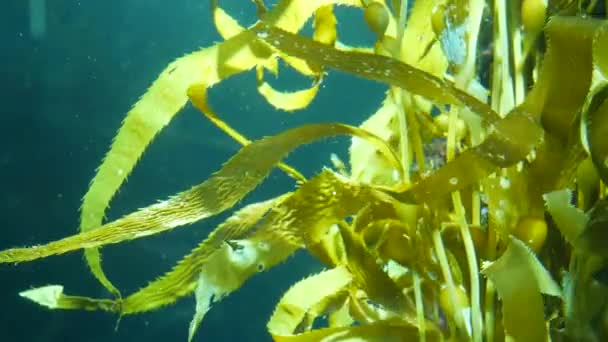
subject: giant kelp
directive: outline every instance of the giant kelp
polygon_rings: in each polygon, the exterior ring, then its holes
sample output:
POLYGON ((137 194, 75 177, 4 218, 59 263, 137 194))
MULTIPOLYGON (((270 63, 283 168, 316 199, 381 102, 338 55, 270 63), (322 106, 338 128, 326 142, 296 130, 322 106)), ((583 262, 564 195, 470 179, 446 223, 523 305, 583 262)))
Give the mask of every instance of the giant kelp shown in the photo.
POLYGON ((197 303, 189 331, 190 340, 212 304, 234 291, 256 273, 268 270, 303 247, 328 268, 293 285, 279 301, 267 327, 275 341, 512 340, 518 341, 571 340, 599 341, 608 338, 608 291, 605 276, 608 254, 606 246, 608 159, 608 108, 606 90, 608 22, 604 21, 606 4, 596 1, 507 1, 453 0, 435 1, 283 0, 270 7, 255 0, 259 21, 246 29, 211 0, 213 20, 224 41, 171 62, 128 114, 82 202, 80 233, 48 244, 0 251, 0 263, 23 262, 83 249, 91 272, 114 297, 102 299, 66 295, 58 284, 25 291, 20 295, 52 309, 105 310, 122 316, 156 309, 193 293, 197 303), (188 100, 218 127, 244 146, 205 182, 111 222, 103 223, 104 211, 153 137, 164 128, 188 100), (386 84, 389 88, 378 110, 358 127, 338 123, 306 125, 251 142, 214 113, 207 100, 207 89, 231 76, 255 68, 258 93, 277 109, 292 111, 307 107, 316 96, 325 73, 337 70, 386 84), (297 180, 297 187, 276 198, 247 205, 233 213, 169 271, 135 293, 123 296, 103 272, 99 247, 164 232, 231 209, 261 182, 275 166, 297 180), (280 161, 298 146, 333 135, 352 135, 348 167, 335 157, 332 165, 309 179, 280 161), (365 22, 340 25, 368 25, 378 39, 373 47, 352 47, 339 41, 334 6, 353 6, 363 11, 365 22), (266 71, 277 75, 279 59, 312 80, 311 88, 290 92, 277 90, 264 80, 266 71), (313 18, 312 37, 300 33, 309 18, 313 18), (327 316, 327 325, 319 327, 318 317, 327 316), (491 22, 492 30, 481 28, 491 22))

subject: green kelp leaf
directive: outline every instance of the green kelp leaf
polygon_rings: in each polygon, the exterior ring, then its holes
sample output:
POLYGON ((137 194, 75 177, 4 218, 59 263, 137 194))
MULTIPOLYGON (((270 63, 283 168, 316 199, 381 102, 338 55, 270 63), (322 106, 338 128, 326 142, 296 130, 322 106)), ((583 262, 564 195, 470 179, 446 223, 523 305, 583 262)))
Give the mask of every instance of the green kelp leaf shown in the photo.
POLYGON ((341 293, 347 293, 347 290, 352 281, 352 276, 344 266, 338 266, 338 267, 310 276, 296 283, 287 290, 277 305, 267 325, 268 330, 275 340, 299 333, 299 328, 310 311, 317 305, 325 301, 329 298, 334 297, 341 293))
POLYGON ((494 129, 486 139, 480 144, 463 152, 428 177, 422 179, 413 185, 413 187, 404 193, 397 195, 397 197, 407 202, 423 203, 421 202, 434 203, 443 199, 450 193, 464 188, 479 181, 499 169, 514 165, 525 158, 541 139, 542 135, 542 129, 534 123, 534 119, 530 116, 516 111, 494 124, 494 129))
POLYGON ((381 82, 402 88, 414 94, 423 96, 436 103, 466 106, 483 118, 486 123, 497 121, 500 117, 486 104, 481 102, 469 94, 456 88, 451 82, 439 78, 393 58, 363 52, 342 50, 316 42, 311 39, 287 32, 278 28, 270 26, 261 22, 252 29, 258 37, 270 45, 285 53, 305 60, 313 64, 355 74, 361 77, 381 82))
POLYGON ((599 256, 603 258, 608 258, 608 199, 598 200, 588 214, 589 218, 582 233, 578 238, 575 246, 580 246, 580 248, 596 256, 599 256))
POLYGON ((608 184, 608 90, 608 81, 604 79, 598 81, 588 96, 588 102, 584 108, 581 123, 583 144, 587 149, 599 176, 605 184, 608 184))
POLYGON ((561 296, 561 290, 528 247, 522 242, 515 238, 511 238, 508 248, 500 258, 484 266, 482 271, 493 283, 502 301, 503 323, 505 330, 505 334, 511 337, 516 341, 546 341, 548 336, 544 316, 544 306, 541 293, 557 296, 561 296))
POLYGON ((565 238, 574 248, 579 253, 590 256, 608 257, 608 200, 598 200, 591 210, 586 214, 581 210, 573 206, 571 203, 572 194, 570 190, 566 189, 549 193, 544 196, 547 208, 558 228, 565 238))
POLYGON ((398 160, 391 149, 379 138, 357 127, 339 124, 312 124, 291 129, 282 133, 256 141, 244 147, 219 170, 204 182, 161 202, 146 207, 112 222, 106 224, 98 229, 91 230, 43 245, 23 248, 13 248, 0 252, 0 263, 31 261, 53 255, 66 253, 77 249, 96 247, 144 237, 198 221, 230 208, 258 185, 281 159, 298 146, 326 137, 338 135, 355 135, 377 145, 378 149, 389 156, 396 168, 401 168, 398 160))
MULTIPOLYGON (((603 258, 596 256, 602 254, 606 247, 605 238, 602 244, 602 237, 597 237, 591 232, 584 234, 587 228, 595 226, 590 215, 601 217, 605 208, 595 207, 599 209, 595 215, 593 209, 588 216, 581 210, 571 205, 572 194, 568 189, 552 192, 544 196, 548 210, 560 231, 565 238, 574 248, 568 269, 563 281, 564 293, 564 310, 566 334, 574 340, 596 340, 595 330, 592 326, 594 319, 601 311, 607 297, 606 288, 597 284, 593 279, 593 274, 605 266, 603 258), (597 243, 592 239, 598 239, 597 243)), ((605 231, 606 225, 600 218, 599 229, 605 231)))
POLYGON ((594 63, 605 78, 608 79, 608 49, 606 48, 608 45, 608 24, 604 23, 598 31, 594 38, 593 47, 593 55, 594 63))
MULTIPOLYGON (((131 172, 144 151, 153 139, 172 119, 187 102, 186 89, 194 83, 202 83, 209 87, 233 75, 250 69, 257 65, 266 63, 272 55, 268 48, 259 43, 252 32, 246 31, 237 34, 238 29, 236 21, 231 23, 228 15, 214 18, 225 21, 219 26, 232 28, 225 35, 236 34, 228 40, 177 59, 168 65, 128 113, 101 165, 98 169, 82 202, 80 232, 85 232, 102 226, 104 214, 112 198, 131 172)), ((359 5, 357 0, 282 0, 263 16, 265 21, 290 32, 298 32, 318 7, 334 4, 359 5)), ((93 275, 114 295, 121 296, 118 291, 107 278, 102 269, 99 250, 89 247, 85 252, 85 257, 93 275)))
POLYGON ((391 58, 358 52, 343 51, 317 43, 309 39, 291 34, 268 26, 260 25, 255 29, 259 38, 280 50, 319 65, 353 73, 359 76, 391 84, 427 98, 437 103, 461 105, 469 108, 484 119, 485 123, 490 125, 490 135, 482 144, 459 155, 453 162, 448 164, 433 175, 423 180, 409 191, 399 197, 402 201, 413 202, 434 202, 453 191, 461 189, 480 180, 500 167, 508 167, 525 158, 536 145, 541 141, 542 131, 535 119, 535 115, 521 109, 515 110, 502 120, 485 104, 466 93, 455 88, 450 82, 442 80, 425 72, 391 58))
POLYGON ((547 49, 539 75, 538 81, 521 106, 531 113, 538 114, 546 131, 562 139, 567 138, 575 116, 582 105, 590 86, 592 71, 592 39, 601 22, 589 18, 553 16, 544 30, 547 37, 547 49))
POLYGON ((584 212, 572 205, 572 192, 568 189, 564 189, 545 194, 543 196, 547 210, 553 219, 558 228, 568 243, 576 247, 575 244, 578 238, 583 231, 588 221, 588 217, 584 212))
POLYGON ((363 242, 359 236, 354 234, 348 227, 341 227, 341 231, 344 242, 348 269, 353 275, 354 280, 358 287, 365 291, 371 301, 383 306, 387 310, 399 316, 410 315, 413 317, 412 308, 408 308, 406 299, 401 290, 376 262, 376 257, 367 250, 363 242))

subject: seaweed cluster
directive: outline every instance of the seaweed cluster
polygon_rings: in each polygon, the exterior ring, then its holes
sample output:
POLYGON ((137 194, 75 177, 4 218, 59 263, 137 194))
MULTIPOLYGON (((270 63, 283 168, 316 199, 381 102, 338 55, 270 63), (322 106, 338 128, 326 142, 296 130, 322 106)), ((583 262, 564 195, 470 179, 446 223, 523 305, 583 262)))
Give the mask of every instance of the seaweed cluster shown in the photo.
POLYGON ((608 339, 608 232, 608 174, 608 22, 604 20, 607 4, 601 1, 416 0, 282 0, 268 9, 263 1, 255 1, 259 21, 247 29, 211 0, 213 20, 224 41, 172 61, 127 115, 82 202, 80 233, 42 245, 0 251, 0 263, 24 262, 82 249, 91 272, 113 296, 103 299, 66 295, 59 284, 23 291, 21 295, 51 309, 104 310, 123 316, 154 310, 194 293, 197 307, 188 331, 191 340, 209 308, 257 273, 267 271, 300 249, 305 249, 327 267, 293 285, 280 300, 266 327, 275 341, 544 341, 548 340, 599 341, 608 339), (111 222, 103 222, 104 212, 150 142, 188 101, 243 147, 205 182, 111 222), (389 85, 378 110, 358 127, 337 123, 306 125, 255 141, 248 140, 219 117, 207 103, 207 90, 224 79, 255 69, 259 94, 275 107, 289 112, 307 107, 315 97, 325 74, 337 70, 389 85), (101 262, 100 247, 164 232, 230 210, 260 183, 277 166, 297 182, 282 195, 238 209, 172 269, 136 292, 124 296, 105 275, 101 262), (298 146, 333 135, 352 135, 348 164, 332 157, 331 165, 309 179, 281 160, 298 146), (364 21, 346 25, 366 25, 377 35, 375 46, 348 46, 338 40, 334 6, 353 6, 363 11, 364 21), (311 79, 311 87, 293 93, 277 90, 264 80, 265 73, 277 74, 280 61, 311 79), (312 37, 300 32, 312 17, 312 37))

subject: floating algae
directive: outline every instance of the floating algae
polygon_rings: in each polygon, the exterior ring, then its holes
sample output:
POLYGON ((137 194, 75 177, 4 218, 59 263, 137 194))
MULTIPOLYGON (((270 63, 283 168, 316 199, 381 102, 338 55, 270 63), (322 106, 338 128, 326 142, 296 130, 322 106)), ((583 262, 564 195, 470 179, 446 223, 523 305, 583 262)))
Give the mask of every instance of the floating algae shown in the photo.
POLYGON ((211 307, 258 272, 267 272, 298 250, 305 249, 327 267, 293 285, 280 300, 266 327, 275 341, 485 341, 608 340, 608 292, 603 275, 608 265, 606 247, 608 146, 604 135, 608 130, 606 31, 605 4, 595 1, 504 1, 454 0, 434 1, 284 0, 271 7, 255 0, 259 21, 246 29, 212 0, 213 20, 224 40, 171 62, 127 115, 82 202, 81 233, 42 245, 0 251, 0 263, 24 262, 82 249, 91 272, 114 297, 97 299, 64 294, 61 284, 22 291, 22 296, 51 309, 103 310, 122 316, 154 310, 191 294, 196 297, 195 313, 189 327, 190 341, 211 307), (152 140, 188 101, 243 147, 207 180, 171 197, 107 223, 101 221, 110 202, 152 140), (358 127, 338 123, 308 124, 251 142, 218 116, 207 103, 207 89, 231 76, 255 69, 258 93, 278 110, 293 111, 307 107, 319 92, 323 76, 336 70, 386 84, 389 88, 377 111, 358 127), (157 234, 227 211, 262 182, 275 166, 294 178, 298 185, 282 195, 238 209, 170 270, 136 292, 123 296, 103 271, 100 247, 157 234), (296 147, 333 135, 352 135, 348 166, 334 157, 335 170, 324 169, 309 179, 281 160, 296 147), (363 12, 364 21, 347 25, 368 25, 378 38, 373 47, 351 47, 339 41, 334 6, 352 6, 363 12), (311 87, 291 93, 275 89, 264 80, 264 72, 278 73, 279 60, 311 79, 311 87), (477 70, 482 53, 492 52, 491 70, 477 70), (300 32, 311 16, 315 27, 311 38, 300 32), (488 86, 478 79, 482 71, 492 75, 488 86), (483 21, 493 22, 492 32, 480 32, 483 21), (491 34, 489 46, 479 37, 491 34))

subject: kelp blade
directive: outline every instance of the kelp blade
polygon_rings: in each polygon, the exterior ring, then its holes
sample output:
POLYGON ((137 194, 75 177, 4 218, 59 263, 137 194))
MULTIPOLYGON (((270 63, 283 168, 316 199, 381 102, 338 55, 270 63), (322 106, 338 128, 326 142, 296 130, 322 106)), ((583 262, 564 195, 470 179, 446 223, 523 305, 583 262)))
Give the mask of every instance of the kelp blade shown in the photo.
POLYGON ((258 185, 282 158, 298 146, 326 137, 338 135, 355 135, 373 144, 392 161, 396 168, 402 173, 398 159, 390 148, 379 138, 365 131, 355 127, 341 124, 312 124, 295 128, 276 135, 259 140, 244 147, 219 170, 206 181, 169 199, 139 210, 122 218, 107 224, 97 229, 91 230, 40 246, 25 248, 14 248, 0 252, 0 263, 19 262, 29 261, 84 248, 96 247, 144 237, 201 220, 230 208, 258 185))
POLYGON ((502 301, 503 313, 503 323, 506 334, 518 341, 546 341, 548 334, 544 318, 544 305, 541 293, 557 296, 562 296, 559 286, 553 281, 548 273, 536 258, 533 252, 522 242, 515 238, 511 238, 508 248, 502 256, 495 261, 486 265, 482 271, 494 284, 502 301))
MULTIPOLYGON (((187 102, 186 89, 194 83, 202 83, 209 87, 233 75, 250 69, 259 64, 265 63, 271 56, 271 52, 259 43, 250 31, 237 32, 236 23, 230 23, 229 16, 220 17, 225 21, 222 26, 231 27, 227 35, 236 34, 226 41, 179 58, 167 66, 141 98, 128 113, 111 146, 98 169, 82 201, 80 231, 85 232, 102 226, 104 214, 111 200, 131 172, 144 151, 154 138, 172 119, 187 102)), ((264 20, 290 32, 298 32, 306 21, 319 7, 336 4, 356 6, 359 1, 349 0, 282 0, 264 15, 264 20)), ((100 252, 93 247, 87 247, 85 257, 91 271, 101 284, 116 296, 121 296, 102 270, 100 252)))

